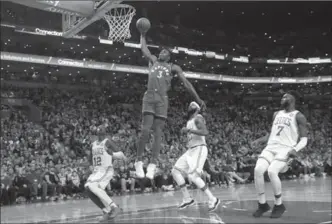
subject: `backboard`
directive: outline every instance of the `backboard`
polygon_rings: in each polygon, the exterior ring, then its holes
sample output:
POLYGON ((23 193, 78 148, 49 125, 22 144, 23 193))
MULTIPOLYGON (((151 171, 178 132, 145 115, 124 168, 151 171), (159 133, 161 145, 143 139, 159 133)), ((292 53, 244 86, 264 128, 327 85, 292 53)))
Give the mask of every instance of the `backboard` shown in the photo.
POLYGON ((92 0, 80 1, 55 1, 33 0, 26 1, 18 0, 9 0, 12 2, 34 8, 54 13, 58 13, 62 14, 62 27, 63 37, 67 38, 71 38, 77 34, 85 28, 96 21, 104 18, 105 13, 116 7, 116 5, 121 3, 121 0, 104 0, 96 1, 92 0))

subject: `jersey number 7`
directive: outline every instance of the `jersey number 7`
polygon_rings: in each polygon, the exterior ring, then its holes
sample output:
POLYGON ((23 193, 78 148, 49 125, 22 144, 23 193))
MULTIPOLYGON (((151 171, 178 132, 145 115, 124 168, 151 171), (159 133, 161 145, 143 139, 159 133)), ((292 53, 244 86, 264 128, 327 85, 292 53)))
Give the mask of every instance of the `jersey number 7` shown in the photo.
POLYGON ((280 136, 280 134, 284 128, 284 126, 278 126, 279 131, 277 132, 276 136, 280 136))

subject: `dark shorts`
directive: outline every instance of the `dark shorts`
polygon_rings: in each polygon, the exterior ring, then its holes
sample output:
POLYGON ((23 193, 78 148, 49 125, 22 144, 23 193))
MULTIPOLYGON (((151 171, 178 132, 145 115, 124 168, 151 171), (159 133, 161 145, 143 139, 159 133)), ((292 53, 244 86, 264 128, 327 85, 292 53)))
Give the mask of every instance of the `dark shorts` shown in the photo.
POLYGON ((144 95, 143 100, 143 104, 142 109, 143 115, 146 114, 152 114, 157 118, 167 119, 168 107, 168 97, 166 96, 161 96, 160 94, 156 93, 152 93, 146 92, 144 95))

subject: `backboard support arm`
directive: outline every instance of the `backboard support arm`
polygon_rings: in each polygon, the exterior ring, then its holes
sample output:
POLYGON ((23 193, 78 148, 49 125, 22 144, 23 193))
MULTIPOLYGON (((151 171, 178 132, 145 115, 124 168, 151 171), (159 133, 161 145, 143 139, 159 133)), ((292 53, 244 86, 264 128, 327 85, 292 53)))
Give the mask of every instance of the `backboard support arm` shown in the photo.
POLYGON ((63 23, 63 37, 66 38, 71 38, 73 37, 84 29, 91 24, 98 20, 103 19, 105 13, 112 9, 112 8, 117 7, 115 6, 123 1, 119 0, 114 0, 112 1, 107 1, 99 7, 100 8, 95 9, 95 14, 91 16, 85 17, 79 17, 75 15, 65 14, 64 13, 62 17, 63 23))

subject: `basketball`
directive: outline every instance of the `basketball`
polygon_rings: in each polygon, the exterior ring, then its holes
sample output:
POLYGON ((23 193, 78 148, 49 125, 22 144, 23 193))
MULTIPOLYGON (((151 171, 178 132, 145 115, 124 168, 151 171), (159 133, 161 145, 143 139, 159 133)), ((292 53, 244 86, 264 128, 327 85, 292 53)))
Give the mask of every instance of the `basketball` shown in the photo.
POLYGON ((150 21, 146 18, 141 18, 137 20, 136 26, 140 33, 145 33, 150 29, 151 25, 150 21))

